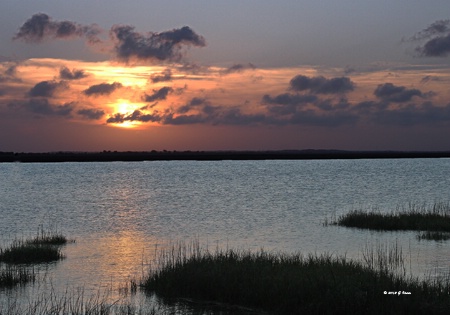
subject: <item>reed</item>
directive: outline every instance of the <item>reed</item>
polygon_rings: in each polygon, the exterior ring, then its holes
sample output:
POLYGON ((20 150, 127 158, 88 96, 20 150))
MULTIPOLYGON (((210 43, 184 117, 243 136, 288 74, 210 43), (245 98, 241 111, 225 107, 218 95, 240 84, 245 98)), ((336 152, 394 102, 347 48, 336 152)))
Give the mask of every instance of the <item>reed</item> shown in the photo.
POLYGON ((4 269, 0 270, 0 288, 11 288, 17 285, 23 285, 30 282, 34 282, 36 278, 36 275, 33 269, 26 268, 22 267, 13 267, 9 266, 4 269))
POLYGON ((373 211, 353 210, 346 214, 341 216, 331 224, 342 226, 366 229, 390 231, 395 230, 439 231, 442 232, 450 232, 450 204, 439 202, 430 206, 413 204, 409 204, 407 209, 398 209, 389 213, 383 213, 379 211, 373 211))
POLYGON ((435 231, 426 231, 418 234, 417 237, 418 240, 428 240, 441 241, 445 241, 450 239, 450 233, 435 231))
POLYGON ((3 262, 13 264, 22 264, 43 263, 57 261, 63 259, 64 257, 59 247, 48 245, 37 245, 26 243, 28 242, 15 241, 11 246, 5 249, 0 249, 0 262, 3 262))
POLYGON ((54 231, 50 231, 44 230, 43 226, 40 226, 40 228, 37 233, 36 236, 30 239, 26 239, 24 242, 28 244, 37 245, 62 245, 75 242, 75 240, 70 240, 64 235, 56 230, 54 231))
POLYGON ((421 314, 425 313, 446 314, 450 311, 450 285, 448 281, 430 283, 392 273, 385 265, 402 263, 402 255, 399 249, 382 249, 375 251, 373 255, 386 256, 386 251, 391 253, 391 257, 374 258, 374 262, 366 264, 331 255, 272 254, 262 251, 256 253, 232 250, 211 252, 197 248, 192 252, 178 246, 162 253, 160 257, 159 266, 155 266, 141 284, 143 289, 169 299, 178 298, 188 298, 200 301, 211 301, 248 307, 273 314, 346 314, 350 313, 371 314, 421 314))
POLYGON ((158 305, 147 305, 136 303, 128 297, 117 299, 112 298, 112 289, 108 289, 91 294, 85 292, 84 288, 67 288, 65 292, 55 292, 54 288, 49 291, 43 291, 40 295, 19 300, 17 296, 9 295, 0 300, 0 314, 11 315, 157 315, 184 314, 175 309, 168 309, 158 305))

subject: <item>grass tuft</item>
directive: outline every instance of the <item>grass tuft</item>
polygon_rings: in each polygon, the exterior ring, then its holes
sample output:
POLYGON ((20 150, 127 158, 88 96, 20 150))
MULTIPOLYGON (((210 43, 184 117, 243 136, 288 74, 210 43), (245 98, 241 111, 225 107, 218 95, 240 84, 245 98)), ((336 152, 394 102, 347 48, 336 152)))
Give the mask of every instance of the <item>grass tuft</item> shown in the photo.
POLYGON ((359 210, 355 210, 341 216, 331 224, 333 224, 341 226, 384 231, 403 230, 430 231, 450 232, 450 203, 436 203, 429 207, 424 205, 420 206, 414 204, 410 204, 408 209, 404 210, 396 211, 389 213, 383 213, 374 211, 370 212, 359 210))
POLYGON ((26 242, 20 242, 16 241, 9 247, 5 249, 0 249, 0 262, 3 262, 13 264, 24 264, 41 263, 57 261, 63 259, 64 257, 59 247, 48 245, 38 245, 30 244, 26 242))
MULTIPOLYGON (((203 301, 213 301, 235 305, 239 305, 276 314, 353 314, 413 314, 424 313, 447 314, 450 309, 450 283, 442 281, 431 284, 427 282, 406 278, 390 272, 382 265, 401 260, 402 253, 397 249, 388 249, 392 257, 372 259, 373 264, 381 264, 381 268, 372 268, 361 263, 330 255, 309 256, 305 257, 299 254, 272 254, 262 251, 255 253, 233 250, 210 252, 197 249, 189 253, 184 249, 174 249, 163 252, 159 267, 151 271, 141 284, 144 289, 168 299, 179 298, 188 298, 203 301), (391 296, 388 292, 396 292, 396 296, 391 296), (398 295, 398 292, 411 293, 398 295)), ((383 255, 386 249, 377 250, 378 255, 383 255)))
POLYGON ((73 240, 68 240, 66 236, 65 237, 62 233, 55 231, 45 231, 42 226, 34 238, 33 238, 25 240, 25 243, 35 245, 64 245, 70 242, 76 242, 73 240))

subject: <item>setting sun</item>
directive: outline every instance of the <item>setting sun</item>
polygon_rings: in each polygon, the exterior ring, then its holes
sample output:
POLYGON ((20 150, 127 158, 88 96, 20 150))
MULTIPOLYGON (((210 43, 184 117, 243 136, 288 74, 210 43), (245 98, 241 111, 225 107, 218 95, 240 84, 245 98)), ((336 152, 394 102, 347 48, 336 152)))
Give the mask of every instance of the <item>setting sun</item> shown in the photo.
MULTIPOLYGON (((119 99, 117 103, 113 104, 112 108, 112 112, 116 115, 120 115, 127 116, 131 115, 136 111, 146 105, 142 104, 135 104, 129 103, 129 102, 122 99, 119 99)), ((126 120, 119 123, 112 123, 111 125, 115 127, 126 128, 135 128, 142 125, 142 123, 138 121, 132 121, 126 120)))

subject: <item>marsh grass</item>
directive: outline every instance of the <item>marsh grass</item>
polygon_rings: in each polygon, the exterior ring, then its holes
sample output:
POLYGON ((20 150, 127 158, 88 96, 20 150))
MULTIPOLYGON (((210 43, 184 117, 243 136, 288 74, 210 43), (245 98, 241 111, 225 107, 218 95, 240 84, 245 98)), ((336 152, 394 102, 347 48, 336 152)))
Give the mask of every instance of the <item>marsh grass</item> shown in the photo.
POLYGON ((408 314, 420 314, 424 313, 447 314, 450 310, 450 281, 436 281, 432 283, 403 276, 390 272, 390 264, 403 264, 403 255, 398 247, 390 248, 382 247, 366 253, 366 264, 331 255, 274 254, 263 251, 255 252, 230 250, 210 252, 193 246, 190 251, 182 246, 175 247, 163 252, 157 266, 151 270, 141 283, 142 288, 149 292, 155 292, 160 296, 167 298, 187 298, 199 301, 210 301, 243 306, 273 314, 408 314), (395 296, 383 292, 396 292, 395 296), (412 294, 398 294, 397 292, 408 292, 412 294))
POLYGON ((76 242, 73 240, 69 240, 62 234, 56 231, 47 231, 40 227, 40 229, 35 237, 24 239, 15 239, 10 246, 6 248, 0 248, 0 262, 3 262, 13 264, 27 264, 53 262, 64 258, 60 246, 72 242, 76 242))
POLYGON ((34 245, 64 245, 68 243, 73 243, 76 241, 74 240, 70 240, 64 235, 56 230, 52 231, 48 230, 44 230, 43 226, 40 226, 40 227, 35 237, 28 239, 25 240, 24 243, 34 245))
POLYGON ((406 276, 405 256, 401 247, 396 239, 395 243, 384 243, 378 242, 374 245, 366 244, 362 251, 363 261, 368 268, 372 270, 377 270, 384 273, 391 273, 406 276))
POLYGON ((36 275, 33 269, 26 268, 22 267, 13 267, 9 266, 4 269, 0 270, 0 288, 11 288, 17 285, 24 285, 30 282, 34 282, 36 278, 36 275))
POLYGON ((132 300, 129 294, 120 298, 114 298, 115 295, 112 288, 108 288, 103 290, 91 293, 87 292, 84 288, 68 288, 62 292, 57 292, 53 287, 49 290, 42 290, 40 294, 23 299, 18 296, 10 295, 0 301, 0 314, 11 315, 163 315, 186 314, 193 314, 189 312, 182 312, 182 308, 168 308, 159 304, 149 304, 132 300))
POLYGON ((450 232, 450 203, 437 202, 430 206, 424 204, 420 205, 410 203, 406 209, 397 208, 396 210, 389 213, 383 213, 379 211, 373 211, 353 210, 330 223, 341 226, 384 231, 403 230, 430 231, 450 232))
POLYGON ((60 260, 64 258, 60 248, 56 246, 46 245, 40 245, 28 244, 27 242, 15 241, 11 246, 5 249, 0 249, 0 262, 3 262, 13 264, 26 264, 41 263, 52 262, 60 260))

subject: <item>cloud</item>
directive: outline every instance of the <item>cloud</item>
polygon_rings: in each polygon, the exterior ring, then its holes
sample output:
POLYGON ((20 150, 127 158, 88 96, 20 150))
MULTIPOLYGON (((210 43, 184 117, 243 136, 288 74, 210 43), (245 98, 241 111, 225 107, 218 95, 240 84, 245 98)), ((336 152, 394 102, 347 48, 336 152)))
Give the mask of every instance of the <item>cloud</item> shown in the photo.
POLYGON ((308 90, 312 93, 319 94, 337 94, 349 92, 354 90, 355 85, 350 79, 346 77, 342 77, 327 79, 323 76, 313 77, 309 77, 301 75, 298 75, 290 80, 290 88, 295 91, 304 91, 308 90))
POLYGON ((417 47, 416 50, 419 54, 419 55, 427 57, 445 57, 450 54, 450 34, 447 34, 449 35, 436 37, 428 41, 422 46, 417 47))
POLYGON ((9 65, 5 64, 6 66, 0 73, 0 82, 13 81, 18 82, 22 81, 18 78, 17 77, 17 68, 18 64, 16 63, 13 64, 8 66, 9 65))
POLYGON ((178 108, 177 112, 182 114, 186 113, 195 108, 197 108, 202 105, 209 105, 209 104, 205 98, 194 97, 185 105, 182 106, 178 108))
POLYGON ((79 70, 73 69, 72 71, 70 70, 66 67, 62 67, 60 70, 60 78, 66 80, 76 80, 84 78, 88 76, 83 70, 79 70))
POLYGON ((321 126, 335 127, 340 125, 355 124, 359 120, 358 116, 350 112, 346 111, 337 111, 330 113, 325 114, 310 109, 306 109, 298 112, 293 115, 288 122, 291 124, 295 124, 321 126))
POLYGON ((412 41, 416 41, 419 40, 432 38, 433 36, 440 35, 450 32, 450 20, 446 19, 448 20, 439 20, 433 23, 423 30, 417 33, 408 40, 412 41))
POLYGON ((419 56, 426 57, 447 57, 450 53, 450 20, 439 20, 433 23, 429 26, 423 30, 417 33, 408 40, 411 41, 417 41, 426 40, 425 44, 421 46, 417 46, 415 49, 419 56))
POLYGON ((437 82, 442 81, 442 79, 440 77, 436 76, 427 75, 423 77, 420 81, 420 83, 425 84, 432 81, 436 81, 437 82))
POLYGON ((107 119, 106 123, 123 123, 127 121, 131 121, 150 122, 158 122, 162 119, 161 118, 157 113, 150 114, 146 114, 139 110, 135 110, 133 113, 128 115, 119 113, 114 114, 113 116, 107 119))
POLYGON ((150 77, 150 81, 151 79, 152 83, 164 82, 171 81, 172 79, 172 73, 170 68, 166 68, 161 74, 152 74, 150 77))
POLYGON ((381 84, 375 89, 374 94, 377 98, 387 102, 395 102, 399 103, 408 102, 415 96, 425 98, 429 95, 423 93, 417 89, 408 89, 403 86, 396 86, 391 83, 384 83, 386 84, 381 84))
POLYGON ((182 46, 193 46, 204 47, 206 44, 203 37, 195 33, 192 29, 187 26, 169 31, 158 33, 151 32, 144 34, 134 31, 134 27, 126 25, 114 25, 111 29, 110 34, 115 44, 114 48, 117 59, 127 62, 131 59, 150 61, 178 61, 182 58, 181 50, 182 46))
POLYGON ((280 115, 292 114, 296 112, 298 108, 305 106, 309 103, 313 103, 318 100, 317 96, 309 94, 305 95, 297 94, 283 93, 285 94, 280 94, 272 98, 270 95, 264 95, 262 99, 262 103, 267 105, 269 112, 280 115))
POLYGON ((53 80, 51 81, 44 81, 37 83, 33 88, 32 87, 28 93, 29 96, 34 97, 52 97, 56 90, 61 89, 67 89, 68 85, 63 81, 58 82, 53 80))
POLYGON ((38 13, 35 14, 23 24, 13 38, 15 40, 23 40, 27 42, 40 42, 48 38, 57 39, 65 39, 77 37, 86 37, 90 43, 95 43, 99 41, 97 36, 101 31, 99 27, 95 25, 86 26, 70 21, 54 21, 46 13, 38 13))
POLYGON ((374 123, 385 125, 396 125, 407 126, 423 124, 432 124, 442 122, 450 122, 450 104, 443 106, 437 106, 429 102, 424 102, 421 106, 416 104, 409 104, 406 106, 400 108, 380 110, 375 112, 370 118, 374 123))
POLYGON ((106 83, 103 83, 95 85, 90 86, 89 88, 83 91, 84 94, 88 96, 97 95, 108 95, 112 93, 116 90, 122 87, 122 84, 118 82, 114 82, 110 84, 106 83))
POLYGON ((237 73, 242 72, 246 70, 252 70, 256 69, 256 66, 251 63, 247 63, 249 64, 235 64, 232 66, 222 71, 221 73, 227 75, 225 74, 237 73))
POLYGON ((77 111, 77 114, 84 117, 85 118, 91 120, 97 120, 104 116, 105 114, 106 113, 102 110, 92 109, 81 109, 77 111))
POLYGON ((47 98, 34 98, 24 102, 15 102, 8 104, 8 108, 20 108, 32 113, 41 115, 46 116, 70 116, 75 104, 72 102, 61 105, 54 105, 49 102, 47 98))
POLYGON ((161 89, 157 90, 152 90, 155 92, 151 95, 144 94, 143 100, 146 102, 153 102, 159 100, 165 100, 167 97, 169 93, 173 92, 173 88, 169 87, 162 87, 161 89))

